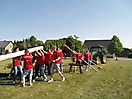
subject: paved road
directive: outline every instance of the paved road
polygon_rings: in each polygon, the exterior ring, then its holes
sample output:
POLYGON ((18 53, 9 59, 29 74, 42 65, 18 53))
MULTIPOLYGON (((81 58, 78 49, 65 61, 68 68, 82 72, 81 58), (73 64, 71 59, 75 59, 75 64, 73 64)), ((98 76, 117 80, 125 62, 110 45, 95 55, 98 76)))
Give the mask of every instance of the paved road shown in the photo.
MULTIPOLYGON (((132 58, 117 58, 120 60, 132 60, 132 58)), ((107 58, 109 59, 116 60, 113 58, 107 58)))

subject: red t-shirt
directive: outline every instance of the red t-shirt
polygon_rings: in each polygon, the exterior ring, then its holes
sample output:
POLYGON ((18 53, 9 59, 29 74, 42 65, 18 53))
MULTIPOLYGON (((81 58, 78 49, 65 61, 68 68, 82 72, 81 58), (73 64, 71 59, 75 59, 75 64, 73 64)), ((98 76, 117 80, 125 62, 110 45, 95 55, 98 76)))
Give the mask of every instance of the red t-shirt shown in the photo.
POLYGON ((38 57, 40 57, 40 60, 38 64, 41 66, 45 64, 45 58, 44 54, 40 54, 42 55, 38 57))
MULTIPOLYGON (((53 54, 52 59, 55 60, 59 57, 60 57, 60 52, 58 51, 54 51, 53 54)), ((60 64, 60 59, 54 63, 59 64, 60 64)))
POLYGON ((76 57, 76 54, 74 53, 73 52, 72 57, 75 61, 76 57))
POLYGON ((84 56, 84 59, 87 60, 91 60, 92 58, 91 54, 87 52, 84 56))
POLYGON ((77 61, 81 61, 82 59, 82 54, 81 53, 77 53, 76 56, 77 61))
POLYGON ((13 59, 13 66, 20 66, 21 65, 20 62, 20 57, 16 57, 14 58, 13 59))
POLYGON ((52 53, 48 51, 46 54, 45 58, 45 62, 51 62, 52 60, 52 53))
POLYGON ((60 60, 62 60, 64 56, 61 50, 60 52, 60 60))
POLYGON ((22 56, 21 60, 24 61, 24 69, 25 69, 29 70, 33 68, 32 62, 33 58, 30 54, 26 54, 22 56))
POLYGON ((36 54, 36 64, 39 64, 41 60, 41 59, 40 55, 36 54))

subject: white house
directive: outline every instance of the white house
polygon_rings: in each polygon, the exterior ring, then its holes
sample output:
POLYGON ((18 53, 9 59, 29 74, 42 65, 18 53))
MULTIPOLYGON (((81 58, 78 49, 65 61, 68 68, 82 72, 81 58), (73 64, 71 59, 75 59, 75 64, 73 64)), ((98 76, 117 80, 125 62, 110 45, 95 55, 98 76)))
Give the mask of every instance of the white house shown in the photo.
POLYGON ((4 54, 9 52, 10 54, 12 51, 13 45, 12 41, 0 41, 0 54, 4 54))

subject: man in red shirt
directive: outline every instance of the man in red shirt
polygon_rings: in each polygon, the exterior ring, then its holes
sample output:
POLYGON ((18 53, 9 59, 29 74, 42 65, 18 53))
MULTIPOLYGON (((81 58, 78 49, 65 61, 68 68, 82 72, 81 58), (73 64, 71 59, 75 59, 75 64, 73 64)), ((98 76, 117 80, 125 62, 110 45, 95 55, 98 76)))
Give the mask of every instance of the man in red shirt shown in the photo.
POLYGON ((61 48, 58 48, 58 50, 60 53, 60 70, 63 74, 63 58, 64 56, 61 48))
MULTIPOLYGON (((86 51, 86 53, 84 55, 84 60, 90 65, 91 65, 92 55, 88 52, 90 51, 86 51)), ((88 65, 86 65, 86 71, 88 71, 88 65)))
POLYGON ((24 67, 23 80, 23 87, 25 87, 25 78, 28 74, 29 76, 30 86, 32 86, 32 79, 33 71, 33 67, 32 62, 33 58, 30 54, 28 50, 25 50, 25 55, 22 56, 21 60, 24 61, 24 67))
POLYGON ((47 52, 43 50, 42 50, 45 54, 45 74, 46 72, 46 68, 48 71, 48 75, 50 75, 50 69, 52 62, 52 56, 53 54, 49 48, 47 52), (47 69, 46 67, 47 65, 47 69))
POLYGON ((82 52, 81 54, 79 49, 76 54, 76 64, 81 64, 82 56, 82 52))
POLYGON ((38 59, 40 59, 38 63, 40 72, 40 76, 42 76, 45 82, 47 79, 47 78, 44 72, 45 70, 45 57, 43 52, 41 51, 43 50, 38 50, 40 51, 36 51, 37 55, 41 58, 38 59))
POLYGON ((72 60, 74 65, 76 62, 76 52, 74 51, 72 55, 72 60))
MULTIPOLYGON (((73 51, 72 58, 73 64, 76 64, 76 53, 77 52, 73 51)), ((72 72, 76 72, 76 66, 74 66, 74 71, 72 72)))
MULTIPOLYGON (((14 77, 13 82, 15 85, 16 82, 18 69, 20 72, 20 82, 22 82, 22 78, 23 74, 21 63, 20 57, 17 57, 13 58, 13 63, 14 77)), ((15 48, 14 51, 14 52, 18 52, 19 50, 19 48, 15 48)))
POLYGON ((62 81, 66 80, 65 79, 65 78, 60 71, 60 58, 61 60, 59 51, 56 50, 56 46, 54 46, 53 49, 53 53, 52 60, 53 58, 51 67, 50 71, 50 75, 51 73, 50 78, 51 79, 47 82, 53 82, 54 67, 58 72, 61 77, 62 77, 62 81))
MULTIPOLYGON (((79 49, 76 54, 76 64, 81 64, 82 58, 82 52, 81 54, 79 49)), ((76 67, 74 71, 75 73, 76 71, 76 67)))
POLYGON ((41 60, 41 56, 36 52, 35 53, 36 60, 35 67, 35 78, 38 78, 39 64, 41 60))

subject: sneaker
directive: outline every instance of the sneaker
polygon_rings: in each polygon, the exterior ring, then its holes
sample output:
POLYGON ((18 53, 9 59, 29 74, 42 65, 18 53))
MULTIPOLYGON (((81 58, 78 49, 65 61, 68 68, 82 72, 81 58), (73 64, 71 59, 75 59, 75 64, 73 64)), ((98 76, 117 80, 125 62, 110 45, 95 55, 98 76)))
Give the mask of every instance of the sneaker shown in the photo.
POLYGON ((48 79, 44 79, 45 83, 47 80, 48 79))
POLYGON ((29 86, 33 86, 32 82, 31 84, 30 82, 29 86))
POLYGON ((65 79, 65 77, 62 77, 62 81, 66 80, 65 79))
POLYGON ((33 82, 35 82, 35 79, 33 79, 33 82))
POLYGON ((25 87, 25 84, 22 84, 22 87, 25 87))
POLYGON ((7 78, 11 78, 10 74, 7 78))
POLYGON ((85 70, 88 71, 88 69, 85 70))
POLYGON ((39 77, 37 76, 34 78, 37 79, 39 77))
POLYGON ((13 85, 14 84, 17 82, 13 81, 13 85))
POLYGON ((53 79, 52 79, 47 82, 53 82, 53 79))
POLYGON ((43 76, 41 76, 41 79, 43 79, 43 76))
POLYGON ((45 76, 44 81, 47 81, 47 77, 46 78, 45 76))

